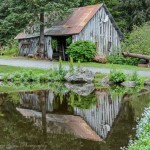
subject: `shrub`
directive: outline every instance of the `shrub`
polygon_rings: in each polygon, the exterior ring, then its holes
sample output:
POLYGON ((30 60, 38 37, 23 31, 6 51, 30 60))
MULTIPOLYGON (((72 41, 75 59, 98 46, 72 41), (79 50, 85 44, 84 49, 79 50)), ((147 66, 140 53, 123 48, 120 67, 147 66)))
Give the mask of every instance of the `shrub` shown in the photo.
POLYGON ((13 56, 17 56, 19 52, 18 45, 18 41, 13 39, 10 39, 7 44, 4 48, 3 53, 4 55, 13 56))
POLYGON ((139 59, 137 58, 124 57, 123 55, 120 55, 116 53, 112 54, 107 57, 108 62, 114 64, 129 65, 137 65, 139 61, 139 59))
POLYGON ((68 45, 67 51, 66 53, 71 57, 72 57, 74 61, 78 61, 80 60, 81 62, 85 62, 92 61, 92 60, 96 54, 96 48, 94 43, 90 41, 78 41, 74 43, 72 43, 69 47, 68 45))
POLYGON ((135 26, 134 29, 129 36, 122 44, 122 49, 125 51, 127 51, 135 53, 139 53, 147 55, 150 55, 150 40, 149 42, 150 38, 150 22, 149 22, 144 25, 140 27, 135 26))
POLYGON ((135 85, 138 86, 143 86, 144 85, 144 81, 143 78, 139 77, 136 71, 129 77, 130 79, 129 80, 131 81, 135 81, 135 85))
POLYGON ((111 72, 110 70, 109 80, 114 82, 115 83, 120 83, 125 81, 126 79, 126 75, 122 72, 114 70, 112 70, 111 72))

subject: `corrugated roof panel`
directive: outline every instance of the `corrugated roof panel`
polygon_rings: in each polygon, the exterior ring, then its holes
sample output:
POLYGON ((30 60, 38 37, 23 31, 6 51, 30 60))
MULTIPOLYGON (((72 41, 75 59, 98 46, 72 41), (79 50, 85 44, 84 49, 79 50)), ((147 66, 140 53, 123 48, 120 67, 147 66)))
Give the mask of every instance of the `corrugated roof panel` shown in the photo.
POLYGON ((91 19, 102 6, 104 4, 96 4, 98 5, 93 5, 84 7, 80 7, 80 8, 74 10, 72 14, 71 14, 63 25, 59 26, 60 24, 59 22, 50 28, 45 34, 48 35, 56 36, 65 35, 71 35, 80 33, 81 31, 85 26, 91 19))
MULTIPOLYGON (((81 31, 92 18, 96 13, 103 5, 104 4, 96 4, 98 5, 93 5, 77 8, 73 9, 73 11, 71 15, 63 20, 55 22, 53 26, 51 28, 47 29, 45 29, 45 35, 57 36, 70 35, 77 34, 81 32, 81 31)), ((29 35, 24 33, 20 33, 14 38, 17 39, 22 39, 36 37, 40 35, 38 34, 29 35)))

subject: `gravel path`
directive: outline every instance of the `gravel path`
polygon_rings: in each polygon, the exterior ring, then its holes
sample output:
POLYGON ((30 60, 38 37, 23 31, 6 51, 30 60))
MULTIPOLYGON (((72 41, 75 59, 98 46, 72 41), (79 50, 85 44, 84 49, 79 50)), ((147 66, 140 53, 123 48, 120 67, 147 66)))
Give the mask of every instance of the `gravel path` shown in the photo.
MULTIPOLYGON (((45 69, 56 68, 58 67, 58 63, 56 62, 52 62, 45 60, 27 60, 19 58, 17 59, 0 59, 0 65, 16 66, 21 67, 39 68, 45 69)), ((105 68, 96 68, 88 67, 84 67, 82 68, 87 68, 93 72, 100 72, 106 74, 108 74, 109 73, 111 69, 105 68)), ((137 73, 141 76, 146 76, 150 77, 150 71, 137 71, 137 73)), ((122 70, 124 73, 129 74, 133 73, 135 71, 127 70, 122 70)), ((68 65, 64 65, 64 66, 67 70, 68 66, 68 65)))

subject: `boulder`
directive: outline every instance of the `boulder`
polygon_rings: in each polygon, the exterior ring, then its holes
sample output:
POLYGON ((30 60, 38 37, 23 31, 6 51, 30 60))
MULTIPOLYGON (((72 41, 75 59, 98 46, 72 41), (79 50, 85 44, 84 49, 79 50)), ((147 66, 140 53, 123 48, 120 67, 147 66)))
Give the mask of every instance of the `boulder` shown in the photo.
POLYGON ((135 85, 135 81, 126 81, 121 83, 122 86, 131 87, 135 87, 136 83, 135 85))
POLYGON ((98 54, 94 57, 94 61, 104 64, 107 62, 107 59, 105 55, 103 54, 98 54))
POLYGON ((90 83, 92 84, 84 83, 86 84, 76 84, 66 83, 65 86, 69 89, 71 89, 74 93, 84 96, 86 96, 92 93, 95 89, 94 84, 90 83))
POLYGON ((79 69, 73 73, 68 72, 65 77, 65 80, 69 82, 75 82, 73 83, 77 82, 80 83, 78 82, 83 83, 91 83, 95 76, 95 74, 93 72, 86 69, 81 68, 79 69))

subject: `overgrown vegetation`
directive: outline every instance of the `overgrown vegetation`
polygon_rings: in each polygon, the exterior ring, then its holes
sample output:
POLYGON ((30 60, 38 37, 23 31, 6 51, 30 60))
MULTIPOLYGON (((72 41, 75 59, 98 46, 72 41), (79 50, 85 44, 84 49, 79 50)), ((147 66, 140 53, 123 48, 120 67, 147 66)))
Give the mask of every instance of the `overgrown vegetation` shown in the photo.
POLYGON ((0 52, 0 55, 14 56, 18 56, 19 50, 18 45, 18 41, 13 39, 10 39, 10 41, 9 39, 7 43, 0 52))
MULTIPOLYGON (((122 51, 127 51, 133 53, 137 53, 141 54, 150 55, 150 41, 149 43, 150 37, 150 22, 148 22, 143 25, 144 26, 137 27, 139 26, 134 26, 134 28, 132 32, 128 35, 122 43, 122 51)), ((115 64, 128 65, 138 65, 140 59, 136 58, 125 57, 117 51, 114 51, 113 53, 109 55, 107 59, 109 63, 115 64)))
MULTIPOLYGON (((41 81, 42 83, 49 82, 58 81, 62 81, 66 80, 64 78, 68 71, 63 67, 63 65, 61 57, 59 59, 59 63, 58 68, 52 70, 52 69, 45 71, 43 71, 39 69, 35 69, 31 70, 32 69, 26 69, 18 71, 16 71, 12 73, 11 70, 9 73, 9 70, 7 71, 3 74, 2 75, 2 80, 5 82, 12 81, 10 82, 20 83, 25 82, 23 83, 31 82, 29 83, 34 82, 40 83, 41 81)), ((71 57, 70 59, 69 72, 73 72, 77 69, 79 69, 80 65, 80 64, 76 67, 74 67, 73 60, 71 57)))
POLYGON ((94 57, 96 53, 96 48, 94 43, 90 41, 78 41, 74 43, 73 43, 67 48, 67 52, 66 52, 69 56, 73 58, 73 60, 77 62, 78 61, 84 62, 88 62, 92 61, 92 60, 94 57))
POLYGON ((150 41, 149 43, 150 39, 150 22, 149 22, 144 25, 140 27, 134 26, 134 29, 131 33, 128 38, 127 37, 123 43, 122 42, 122 47, 123 51, 127 51, 130 52, 143 54, 148 55, 150 55, 150 41))
POLYGON ((115 70, 111 70, 113 71, 110 71, 109 80, 114 82, 115 83, 120 83, 125 81, 126 80, 126 76, 123 72, 115 70))
POLYGON ((140 87, 144 86, 144 78, 139 76, 136 71, 132 74, 131 75, 127 75, 121 71, 117 70, 113 69, 115 70, 111 70, 109 76, 109 80, 113 82, 114 83, 119 84, 125 81, 134 81, 135 82, 135 86, 142 86, 140 87))
POLYGON ((139 62, 139 59, 137 58, 124 57, 123 55, 115 52, 113 53, 107 57, 108 62, 112 64, 128 65, 132 65, 137 66, 139 62))

